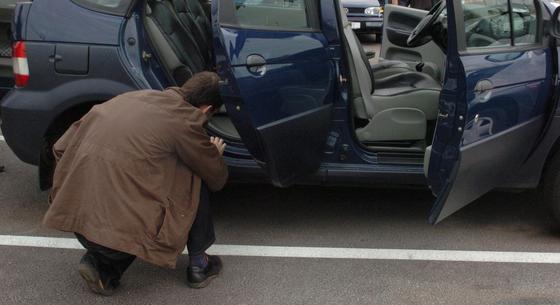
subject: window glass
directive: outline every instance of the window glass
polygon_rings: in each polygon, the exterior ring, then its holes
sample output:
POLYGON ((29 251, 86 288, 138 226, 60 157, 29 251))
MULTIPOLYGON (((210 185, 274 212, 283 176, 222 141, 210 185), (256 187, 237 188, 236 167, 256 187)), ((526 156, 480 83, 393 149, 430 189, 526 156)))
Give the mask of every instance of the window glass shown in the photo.
POLYGON ((125 14, 132 0, 72 0, 77 4, 89 9, 96 11, 112 14, 121 15, 125 14))
POLYGON ((299 30, 315 28, 315 20, 308 11, 315 9, 309 5, 306 0, 235 0, 235 14, 236 24, 243 27, 256 27, 288 29, 295 29, 299 30))
POLYGON ((535 4, 532 0, 511 0, 512 12, 514 45, 532 44, 537 42, 537 14, 535 4))
POLYGON ((487 0, 483 2, 476 1, 464 1, 463 5, 465 28, 466 44, 467 48, 511 46, 511 30, 508 5, 508 0, 487 0))

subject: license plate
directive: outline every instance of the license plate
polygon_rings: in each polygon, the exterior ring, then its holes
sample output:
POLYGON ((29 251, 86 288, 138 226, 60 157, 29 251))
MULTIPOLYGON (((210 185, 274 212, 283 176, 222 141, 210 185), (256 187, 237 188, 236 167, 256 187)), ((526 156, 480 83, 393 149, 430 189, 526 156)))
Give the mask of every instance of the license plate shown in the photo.
POLYGON ((352 22, 351 24, 351 28, 354 29, 360 29, 361 27, 361 23, 359 22, 352 22))
POLYGON ((382 23, 383 22, 366 22, 366 27, 381 27, 382 23))

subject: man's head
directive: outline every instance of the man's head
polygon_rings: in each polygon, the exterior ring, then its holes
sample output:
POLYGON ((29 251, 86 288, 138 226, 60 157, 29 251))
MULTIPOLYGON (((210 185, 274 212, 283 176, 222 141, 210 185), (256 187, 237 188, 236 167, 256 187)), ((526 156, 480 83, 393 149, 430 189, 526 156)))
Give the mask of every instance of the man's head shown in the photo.
POLYGON ((216 112, 223 105, 219 92, 219 78, 217 74, 213 72, 204 71, 194 75, 186 82, 182 85, 180 89, 183 93, 187 101, 192 105, 202 110, 206 115, 210 116, 216 112))

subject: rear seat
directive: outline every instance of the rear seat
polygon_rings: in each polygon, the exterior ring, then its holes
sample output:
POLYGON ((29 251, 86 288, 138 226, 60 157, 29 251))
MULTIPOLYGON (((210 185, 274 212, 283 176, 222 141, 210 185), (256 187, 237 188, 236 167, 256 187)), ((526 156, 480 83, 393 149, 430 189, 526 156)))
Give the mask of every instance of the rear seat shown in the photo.
POLYGON ((208 66, 211 67, 213 63, 212 54, 212 33, 211 24, 202 7, 202 6, 198 0, 171 0, 178 18, 182 23, 191 33, 195 39, 202 55, 209 64, 208 66))
MULTIPOLYGON (((171 0, 148 0, 146 11, 146 27, 156 49, 163 63, 170 72, 176 83, 180 85, 190 78, 193 74, 211 68, 213 64, 210 51, 207 44, 207 40, 202 38, 196 39, 198 29, 191 30, 191 26, 187 25, 192 18, 190 14, 186 13, 177 12, 171 0)), ((198 1, 196 0, 182 0, 185 1, 198 1)), ((192 24, 197 24, 194 20, 192 24)))

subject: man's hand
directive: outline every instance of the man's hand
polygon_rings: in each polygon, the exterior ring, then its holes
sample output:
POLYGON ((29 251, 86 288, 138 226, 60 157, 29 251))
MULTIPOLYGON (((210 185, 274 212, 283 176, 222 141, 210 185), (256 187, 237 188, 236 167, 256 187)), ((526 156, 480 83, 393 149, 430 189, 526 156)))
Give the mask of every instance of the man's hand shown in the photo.
POLYGON ((227 144, 223 142, 225 141, 224 140, 218 137, 212 137, 214 136, 210 137, 210 142, 216 146, 216 147, 222 156, 223 154, 227 144))

